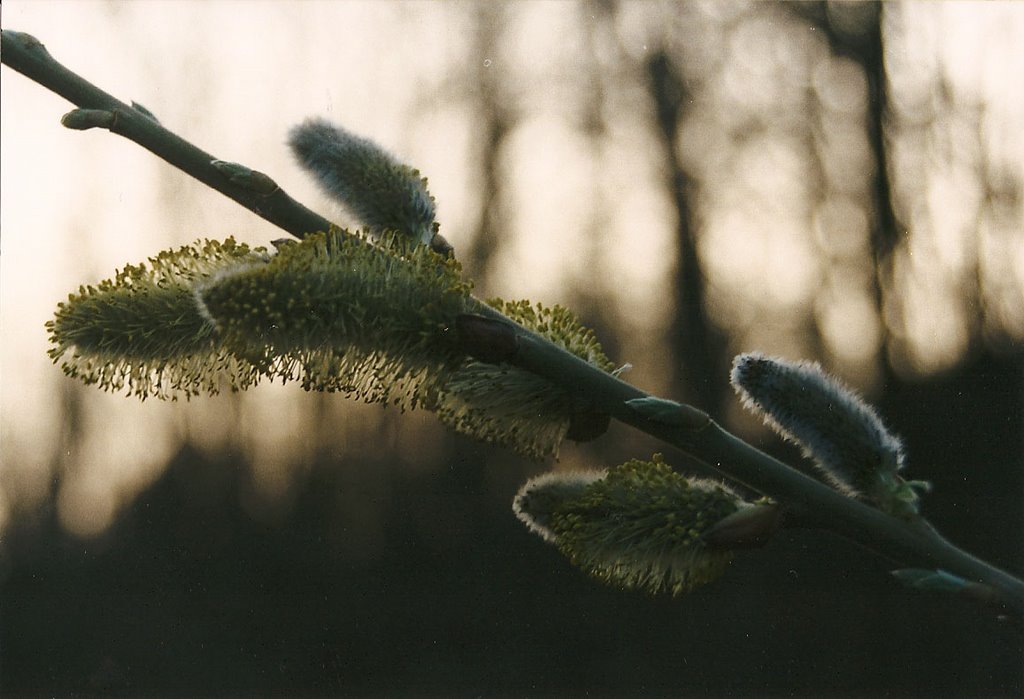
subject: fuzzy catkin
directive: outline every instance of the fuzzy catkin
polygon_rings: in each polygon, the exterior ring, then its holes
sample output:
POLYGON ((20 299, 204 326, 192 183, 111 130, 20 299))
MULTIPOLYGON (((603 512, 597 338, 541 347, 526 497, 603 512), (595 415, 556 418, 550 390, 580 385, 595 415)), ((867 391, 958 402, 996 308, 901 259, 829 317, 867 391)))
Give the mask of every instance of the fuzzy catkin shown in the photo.
MULTIPOLYGON (((487 442, 511 447, 521 454, 538 460, 558 455, 559 446, 567 434, 572 416, 572 401, 565 392, 539 376, 505 363, 492 364, 468 358, 450 376, 438 398, 436 410, 440 419, 458 432, 472 435, 487 442)), ((592 331, 583 325, 574 313, 561 306, 549 307, 524 301, 505 301, 496 298, 488 300, 489 305, 523 326, 604 371, 611 371, 614 366, 603 352, 592 331)))
POLYGON ((417 170, 401 163, 374 142, 354 134, 323 119, 311 118, 290 130, 289 144, 300 164, 315 179, 326 194, 342 204, 373 233, 380 234, 387 231, 398 232, 424 245, 429 244, 435 232, 436 205, 427 188, 427 183, 417 170))
POLYGON ((627 589, 638 589, 653 593, 681 594, 721 576, 733 556, 730 551, 707 546, 700 538, 716 524, 748 504, 722 484, 680 476, 656 455, 652 461, 633 460, 603 472, 548 474, 529 481, 517 494, 512 509, 531 530, 555 545, 575 565, 602 582, 627 589))
POLYGON ((469 302, 469 284, 463 281, 457 261, 444 259, 427 249, 395 237, 374 245, 360 236, 338 231, 310 235, 299 244, 286 246, 264 266, 243 265, 214 279, 198 291, 208 314, 215 320, 222 341, 236 355, 247 359, 272 378, 301 381, 307 390, 338 391, 367 402, 390 403, 409 409, 432 399, 450 371, 463 359, 448 329, 469 302))
POLYGON ((262 265, 268 258, 266 252, 229 240, 223 242, 205 241, 162 252, 142 265, 128 265, 113 278, 95 285, 83 286, 59 305, 53 319, 46 324, 51 345, 49 355, 67 375, 110 391, 126 390, 139 398, 154 397, 163 399, 217 392, 225 386, 238 391, 258 382, 259 372, 250 364, 222 348, 214 326, 197 304, 193 291, 196 284, 226 268, 241 264, 262 265))
POLYGON ((806 456, 812 459, 833 487, 851 496, 871 496, 879 488, 879 476, 892 478, 903 467, 904 455, 901 441, 886 429, 879 416, 850 389, 826 374, 816 362, 790 362, 756 353, 738 355, 731 374, 732 384, 743 399, 745 406, 761 415, 767 423, 783 436, 799 445, 806 456))

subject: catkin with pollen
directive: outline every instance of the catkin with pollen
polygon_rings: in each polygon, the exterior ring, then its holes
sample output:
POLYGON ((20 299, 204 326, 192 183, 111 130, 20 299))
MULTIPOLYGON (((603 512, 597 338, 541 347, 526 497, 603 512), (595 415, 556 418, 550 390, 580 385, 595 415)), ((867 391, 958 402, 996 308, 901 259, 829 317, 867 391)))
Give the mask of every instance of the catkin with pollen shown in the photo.
POLYGON ((529 481, 518 493, 512 506, 518 517, 533 531, 552 543, 575 565, 597 579, 617 587, 678 595, 721 576, 734 555, 731 550, 707 545, 701 536, 730 515, 752 505, 721 484, 678 475, 656 455, 652 461, 633 460, 603 472, 547 474, 529 481))
POLYGON ((143 399, 147 397, 168 398, 218 392, 223 386, 240 391, 259 380, 259 373, 250 363, 229 353, 221 345, 214 325, 196 302, 194 286, 225 268, 241 265, 263 265, 268 258, 266 252, 229 239, 223 242, 205 241, 160 253, 145 264, 125 266, 114 278, 81 288, 58 306, 54 318, 46 324, 51 345, 49 355, 68 375, 110 391, 124 390, 143 399))

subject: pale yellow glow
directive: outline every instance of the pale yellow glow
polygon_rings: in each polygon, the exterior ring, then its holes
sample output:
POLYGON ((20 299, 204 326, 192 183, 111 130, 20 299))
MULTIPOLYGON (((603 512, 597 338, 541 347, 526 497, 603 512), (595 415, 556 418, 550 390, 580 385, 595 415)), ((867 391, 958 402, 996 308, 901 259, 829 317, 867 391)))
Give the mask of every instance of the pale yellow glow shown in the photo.
POLYGON ((830 353, 844 365, 868 364, 878 351, 881 335, 880 322, 867 288, 857 280, 840 276, 832 281, 827 294, 827 303, 820 304, 818 319, 823 338, 830 353))
POLYGON ((1024 303, 1019 302, 1024 296, 1024 237, 1011 221, 1002 220, 990 213, 980 222, 979 265, 987 272, 986 277, 1005 280, 1001 283, 989 283, 983 286, 983 301, 991 314, 990 323, 1002 333, 1004 328, 1024 329, 1024 303))
POLYGON ((863 114, 867 105, 867 88, 866 79, 863 72, 855 62, 846 58, 836 57, 821 60, 813 71, 813 84, 824 108, 839 113, 859 116, 863 114))
POLYGON ((624 294, 616 296, 619 314, 639 329, 654 332, 664 326, 671 305, 666 300, 670 293, 667 282, 674 267, 671 224, 674 213, 665 199, 658 195, 656 183, 646 182, 634 188, 623 184, 610 225, 622 234, 609 239, 604 249, 605 261, 604 265, 618 286, 631 292, 628 296, 624 294), (648 313, 638 314, 633 310, 638 307, 648 309, 648 313))
POLYGON ((584 261, 581 252, 586 244, 587 226, 592 223, 590 215, 596 203, 589 177, 593 163, 587 140, 562 119, 541 116, 524 122, 510 138, 504 154, 504 180, 511 185, 510 208, 514 216, 507 253, 500 262, 496 285, 501 294, 555 301, 563 276, 581 270, 584 261))
POLYGON ((932 218, 932 235, 929 241, 935 245, 928 259, 932 263, 951 273, 963 274, 967 266, 975 263, 974 252, 977 222, 974 214, 980 202, 981 193, 975 176, 964 167, 955 165, 933 175, 927 189, 927 200, 930 210, 942 213, 932 218))
POLYGON ((822 122, 819 126, 820 132, 819 139, 824 151, 822 166, 825 180, 831 189, 838 192, 863 197, 868 189, 868 175, 874 171, 872 156, 866 135, 859 121, 848 118, 830 119, 822 122))
POLYGON ((795 222, 764 220, 754 215, 721 216, 722 225, 709 228, 702 249, 706 256, 709 274, 722 283, 745 289, 747 294, 758 288, 757 298, 748 300, 754 306, 793 306, 805 303, 816 287, 818 276, 817 262, 808 241, 800 238, 801 227, 795 222))
POLYGON ((119 397, 101 394, 89 400, 95 408, 88 413, 81 442, 73 447, 69 460, 76 466, 66 476, 58 501, 58 511, 61 523, 70 531, 81 536, 91 536, 102 532, 108 527, 122 506, 160 474, 173 453, 174 443, 166 426, 172 404, 154 405, 150 410, 140 411, 134 404, 119 397))
POLYGON ((1024 156, 1024 140, 1020 127, 1024 98, 1018 84, 1024 62, 1020 47, 1024 29, 1024 14, 1019 3, 947 3, 908 3, 902 6, 907 29, 906 51, 892 54, 891 66, 896 104, 910 116, 934 121, 928 130, 908 131, 894 143, 894 163, 899 172, 917 174, 927 190, 926 198, 915 202, 906 221, 911 232, 906 267, 914 270, 906 285, 902 320, 911 371, 929 372, 947 367, 958 360, 968 343, 964 322, 976 319, 982 309, 963 297, 961 285, 971 284, 979 264, 984 307, 1011 336, 1024 337, 1024 292, 1024 237, 1019 226, 1024 214, 1024 202, 1019 197, 997 204, 987 203, 978 187, 978 168, 1015 173, 1019 179, 1024 156), (923 81, 922 67, 942 70, 952 99, 971 106, 982 119, 980 139, 976 124, 950 111, 923 81), (996 215, 985 207, 996 206, 996 215))
POLYGON ((517 97, 537 109, 550 113, 560 113, 567 105, 567 97, 580 88, 579 71, 583 58, 583 35, 579 23, 580 18, 579 9, 574 3, 548 2, 520 2, 508 4, 501 20, 502 32, 512 40, 504 42, 501 54, 496 56, 492 68, 503 71, 517 97))
POLYGON ((310 403, 298 399, 301 392, 300 387, 268 384, 244 396, 241 402, 237 437, 251 466, 253 488, 258 498, 271 503, 287 494, 292 481, 297 475, 295 465, 311 463, 318 445, 308 423, 312 412, 310 403))
POLYGON ((865 259, 868 252, 868 219, 863 207, 850 197, 835 194, 819 205, 813 215, 813 225, 818 244, 823 249, 831 256, 837 258, 852 258, 865 259))

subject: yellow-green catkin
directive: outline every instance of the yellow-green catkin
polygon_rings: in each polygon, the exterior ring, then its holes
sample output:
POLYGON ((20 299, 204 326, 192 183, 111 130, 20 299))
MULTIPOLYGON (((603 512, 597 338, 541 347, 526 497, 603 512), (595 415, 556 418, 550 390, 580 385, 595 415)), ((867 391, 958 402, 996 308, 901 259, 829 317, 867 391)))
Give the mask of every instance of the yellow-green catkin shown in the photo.
POLYGON ((127 266, 112 279, 80 288, 59 305, 53 319, 46 324, 51 344, 49 355, 68 375, 111 391, 124 391, 140 397, 174 398, 218 391, 222 388, 244 389, 259 379, 254 367, 223 350, 218 341, 213 324, 204 316, 193 294, 194 285, 220 270, 240 264, 261 265, 267 260, 266 252, 229 239, 223 242, 205 241, 160 253, 146 263, 127 266))
POLYGON ((722 484, 678 475, 656 455, 652 461, 633 460, 598 474, 550 474, 528 482, 516 497, 513 510, 531 529, 556 545, 575 565, 596 578, 616 587, 679 595, 721 576, 733 556, 730 551, 705 545, 701 536, 724 518, 750 505, 722 484))
POLYGON ((360 236, 337 230, 309 236, 299 244, 286 246, 265 265, 244 265, 215 277, 198 292, 226 347, 275 379, 300 381, 307 390, 337 391, 368 402, 390 403, 406 409, 430 403, 449 371, 462 360, 450 328, 469 301, 470 285, 462 280, 459 264, 397 237, 373 244, 360 236))
MULTIPOLYGON (((541 377, 507 364, 493 364, 467 359, 448 379, 438 400, 437 411, 440 419, 457 431, 471 435, 488 442, 510 447, 532 459, 555 457, 568 429, 572 411, 572 401, 566 393, 541 377)), ((500 299, 489 299, 488 304, 519 324, 605 371, 611 371, 614 365, 604 354, 592 331, 581 324, 575 313, 559 306, 547 307, 527 301, 506 302, 500 299)))
MULTIPOLYGON (((244 389, 261 378, 300 382, 308 390, 339 392, 364 401, 430 409, 455 430, 538 459, 555 455, 572 418, 573 403, 565 392, 536 375, 504 363, 485 363, 467 355, 455 328, 459 315, 481 310, 457 262, 397 233, 375 241, 340 230, 332 230, 283 247, 274 255, 233 242, 203 242, 162 253, 145 265, 131 266, 96 287, 84 287, 61 306, 50 325, 53 357, 68 374, 113 391, 123 389, 140 396, 175 397, 219 390, 221 386, 244 389)), ((613 368, 591 332, 565 308, 495 300, 490 303, 513 320, 607 372, 613 368)))
MULTIPOLYGON (((373 243, 360 236, 332 230, 285 247, 265 265, 242 265, 211 278, 198 292, 226 347, 270 376, 283 380, 299 380, 308 390, 339 391, 358 399, 409 408, 422 407, 435 411, 444 423, 460 432, 537 459, 556 454, 572 416, 570 397, 544 379, 510 365, 481 362, 464 354, 453 328, 458 315, 479 309, 458 263, 398 235, 373 243)), ((517 322, 605 370, 613 368, 591 332, 565 308, 495 300, 491 304, 517 322)))

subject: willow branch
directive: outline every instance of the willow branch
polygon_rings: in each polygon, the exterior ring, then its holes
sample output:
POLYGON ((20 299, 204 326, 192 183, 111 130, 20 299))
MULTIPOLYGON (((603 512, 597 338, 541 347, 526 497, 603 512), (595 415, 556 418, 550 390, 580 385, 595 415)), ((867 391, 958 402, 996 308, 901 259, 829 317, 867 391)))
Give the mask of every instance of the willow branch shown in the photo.
POLYGON ((255 171, 241 172, 163 127, 152 114, 137 104, 125 104, 68 69, 52 57, 41 42, 31 35, 10 30, 2 30, 1 62, 81 108, 64 118, 65 126, 76 129, 105 128, 140 145, 175 167, 236 202, 278 227, 299 238, 309 232, 328 230, 332 223, 293 199, 267 177, 255 171))
MULTIPOLYGON (((726 431, 701 410, 680 405, 680 419, 671 424, 657 421, 627 402, 652 396, 595 367, 480 302, 478 307, 480 314, 504 328, 510 345, 507 360, 550 381, 573 397, 576 403, 592 412, 607 415, 659 439, 700 460, 727 477, 782 502, 796 517, 853 540, 902 565, 943 569, 992 589, 995 604, 1024 618, 1024 582, 976 558, 945 540, 926 521, 906 522, 844 495, 771 457, 726 431)), ((332 223, 293 200, 268 177, 236 164, 220 161, 161 126, 145 109, 120 102, 55 61, 39 41, 25 33, 2 31, 2 62, 80 107, 63 120, 71 128, 105 128, 136 143, 296 237, 331 228, 332 223)))

